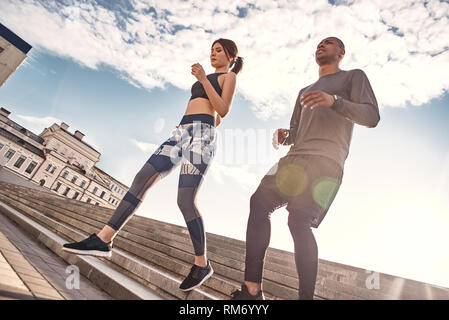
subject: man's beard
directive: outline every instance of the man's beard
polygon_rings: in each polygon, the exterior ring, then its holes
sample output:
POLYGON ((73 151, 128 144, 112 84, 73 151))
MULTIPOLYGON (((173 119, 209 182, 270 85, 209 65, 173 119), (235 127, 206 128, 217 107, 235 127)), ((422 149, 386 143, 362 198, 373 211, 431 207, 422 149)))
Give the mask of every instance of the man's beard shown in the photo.
POLYGON ((316 61, 319 66, 323 65, 330 64, 336 61, 336 59, 331 56, 327 56, 326 54, 326 56, 322 56, 318 58, 316 56, 316 61))

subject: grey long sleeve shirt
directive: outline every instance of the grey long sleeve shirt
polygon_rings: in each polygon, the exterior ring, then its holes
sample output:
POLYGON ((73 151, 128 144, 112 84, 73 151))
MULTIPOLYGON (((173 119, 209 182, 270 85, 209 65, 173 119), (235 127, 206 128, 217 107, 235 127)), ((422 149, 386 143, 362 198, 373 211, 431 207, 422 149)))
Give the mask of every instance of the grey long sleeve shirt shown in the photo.
POLYGON ((334 160, 344 169, 344 163, 348 155, 354 123, 371 128, 376 126, 380 119, 377 101, 366 74, 360 69, 346 71, 342 70, 336 73, 323 76, 313 84, 300 90, 291 119, 289 135, 284 144, 289 145, 293 144, 287 155, 302 154, 311 154, 325 156, 334 160), (332 107, 319 107, 312 110, 308 108, 303 108, 300 103, 300 97, 308 91, 319 90, 339 97, 332 107))

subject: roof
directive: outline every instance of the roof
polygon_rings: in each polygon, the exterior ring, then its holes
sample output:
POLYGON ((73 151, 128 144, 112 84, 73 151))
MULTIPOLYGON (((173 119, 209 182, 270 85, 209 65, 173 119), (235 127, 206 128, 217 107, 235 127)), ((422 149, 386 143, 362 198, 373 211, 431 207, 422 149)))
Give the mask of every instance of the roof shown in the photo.
POLYGON ((32 47, 31 45, 26 42, 10 30, 7 27, 0 23, 0 36, 2 37, 13 45, 25 54, 29 52, 32 47))
POLYGON ((70 135, 74 138, 82 143, 94 151, 100 154, 101 154, 100 152, 90 145, 84 141, 79 139, 80 138, 78 138, 72 133, 65 129, 60 126, 59 125, 59 129, 60 129, 70 135))
POLYGON ((0 128, 0 135, 5 137, 10 140, 20 145, 24 148, 39 156, 45 159, 44 155, 43 150, 40 149, 29 143, 25 141, 21 138, 17 136, 2 128, 0 128))
POLYGON ((128 189, 130 188, 125 184, 121 182, 115 178, 105 172, 98 167, 96 166, 92 167, 99 172, 101 174, 105 175, 110 178, 114 180, 114 182, 121 184, 122 186, 128 189))
POLYGON ((121 182, 104 171, 99 168, 98 166, 94 166, 94 168, 100 172, 102 174, 103 174, 112 179, 117 183, 128 189, 130 188, 125 184, 121 182))
POLYGON ((33 140, 39 143, 39 144, 43 144, 44 140, 43 138, 33 133, 15 122, 9 119, 5 123, 9 126, 20 132, 28 137, 33 140))

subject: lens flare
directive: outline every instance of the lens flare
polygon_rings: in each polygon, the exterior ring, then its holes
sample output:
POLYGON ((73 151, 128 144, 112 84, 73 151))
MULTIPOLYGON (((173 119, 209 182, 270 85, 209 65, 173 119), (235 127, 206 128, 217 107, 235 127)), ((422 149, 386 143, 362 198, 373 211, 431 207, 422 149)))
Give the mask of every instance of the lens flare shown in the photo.
POLYGON ((339 183, 337 179, 329 177, 321 178, 314 186, 312 192, 314 201, 321 207, 328 210, 337 192, 339 187, 339 183))
POLYGON ((287 164, 287 165, 280 167, 278 172, 276 176, 276 184, 279 192, 285 196, 289 197, 293 197, 297 196, 303 192, 307 188, 308 182, 308 178, 307 174, 304 169, 300 166, 295 164, 287 164))

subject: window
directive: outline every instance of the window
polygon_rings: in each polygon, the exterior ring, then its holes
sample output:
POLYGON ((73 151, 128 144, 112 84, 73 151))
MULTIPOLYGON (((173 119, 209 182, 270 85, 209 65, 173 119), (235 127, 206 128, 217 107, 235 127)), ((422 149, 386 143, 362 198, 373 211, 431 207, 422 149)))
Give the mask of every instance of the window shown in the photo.
POLYGON ((26 157, 22 155, 17 159, 17 160, 14 165, 16 168, 20 168, 26 159, 26 157))
POLYGON ((26 170, 25 171, 26 173, 31 174, 34 169, 37 165, 38 164, 34 161, 32 161, 28 166, 26 170))
POLYGON ((100 203, 96 202, 95 205, 98 206, 99 204, 100 203))
POLYGON ((63 194, 64 196, 68 196, 67 195, 70 190, 69 186, 68 188, 67 186, 66 189, 63 194))
POLYGON ((91 202, 91 198, 88 198, 86 201, 86 203, 90 203, 91 202))
POLYGON ((62 174, 62 178, 66 178, 68 175, 68 171, 64 171, 63 176, 62 174))
POLYGON ((100 196, 100 198, 103 198, 105 194, 105 190, 104 192, 103 190, 100 196))
POLYGON ((61 185, 61 183, 59 182, 57 182, 56 187, 53 189, 56 191, 58 191, 61 185))
POLYGON ((96 187, 94 187, 93 192, 93 194, 96 194, 98 190, 98 188, 96 187))
POLYGON ((56 168, 57 167, 53 167, 50 172, 51 173, 53 174, 55 172, 56 168))
POLYGON ((4 50, 4 48, 0 47, 0 55, 4 50))
POLYGON ((2 149, 4 145, 1 143, 0 144, 0 151, 2 149))
POLYGON ((80 185, 81 189, 82 188, 85 186, 86 182, 83 180, 80 185))
POLYGON ((48 171, 51 169, 52 165, 50 163, 45 170, 48 171))
POLYGON ((5 156, 5 158, 9 159, 8 160, 12 158, 15 153, 15 150, 14 150, 10 148, 6 153, 5 156))
POLYGON ((74 176, 71 181, 74 185, 77 179, 77 176, 74 176))
POLYGON ((75 193, 72 198, 73 199, 77 199, 77 198, 79 194, 79 192, 75 192, 75 193))

